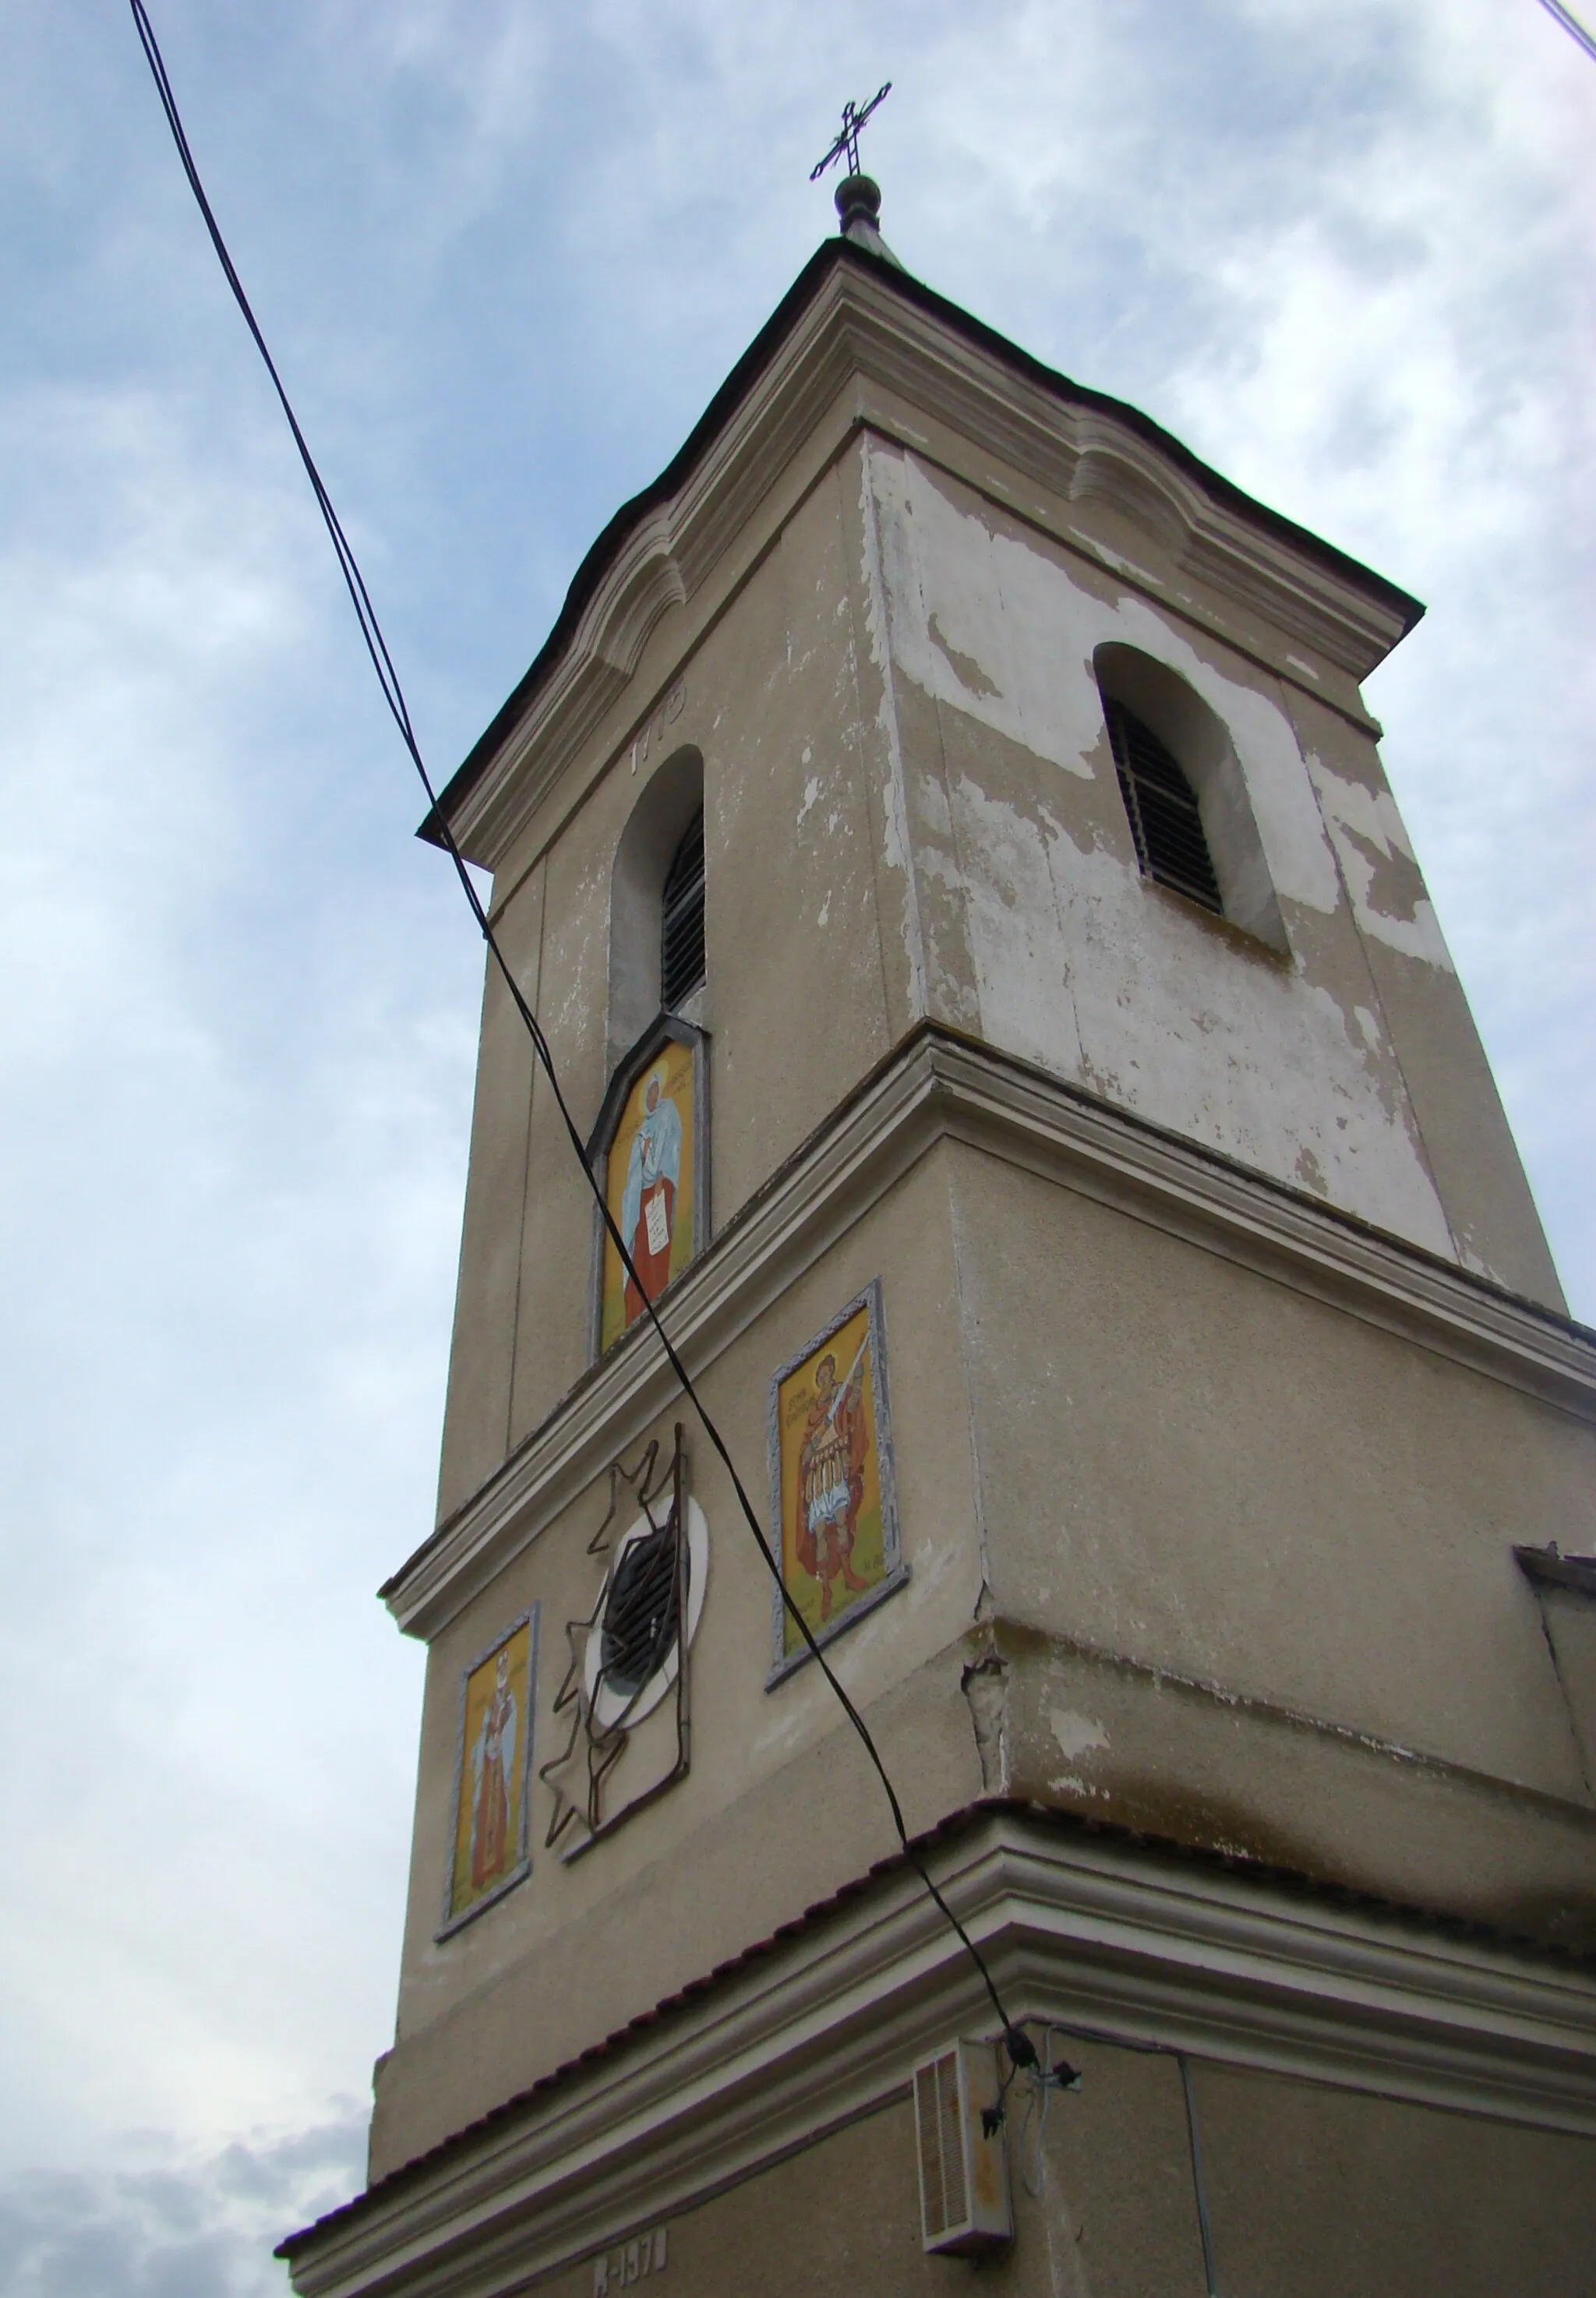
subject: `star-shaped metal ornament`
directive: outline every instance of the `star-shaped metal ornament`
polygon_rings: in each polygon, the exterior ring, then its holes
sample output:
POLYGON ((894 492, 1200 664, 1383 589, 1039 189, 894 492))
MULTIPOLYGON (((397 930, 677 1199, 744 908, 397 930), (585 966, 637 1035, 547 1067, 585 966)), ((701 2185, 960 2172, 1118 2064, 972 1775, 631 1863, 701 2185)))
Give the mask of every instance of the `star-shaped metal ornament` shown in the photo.
MULTIPOLYGON (((555 1715, 570 1710, 570 1727, 565 1746, 537 1770, 554 1798, 544 1844, 551 1848, 575 1820, 581 1820, 591 1839, 602 1823, 602 1789, 624 1751, 629 1739, 625 1712, 608 1727, 598 1724, 585 1687, 588 1638, 598 1632, 610 1588, 610 1574, 605 1572, 590 1614, 565 1623, 569 1661, 552 1705, 555 1715), (585 1781, 580 1788, 570 1772, 579 1765, 585 1781)), ((640 1509, 654 1525, 653 1502, 668 1482, 679 1484, 680 1430, 676 1452, 665 1472, 657 1476, 660 1441, 654 1438, 632 1469, 618 1459, 609 1467, 610 1493, 608 1511, 586 1550, 591 1556, 608 1553, 611 1530, 626 1493, 630 1508, 640 1509)))

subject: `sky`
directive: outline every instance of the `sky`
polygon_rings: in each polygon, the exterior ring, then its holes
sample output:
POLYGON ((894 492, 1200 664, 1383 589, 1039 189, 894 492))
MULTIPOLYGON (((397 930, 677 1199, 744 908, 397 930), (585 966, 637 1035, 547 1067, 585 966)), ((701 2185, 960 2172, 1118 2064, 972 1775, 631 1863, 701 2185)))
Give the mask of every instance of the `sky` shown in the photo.
MULTIPOLYGON (((281 2298, 269 2242, 359 2186, 371 2062, 391 2039, 422 1671, 372 1592, 430 1528, 471 1092, 481 951, 443 859, 411 837, 420 810, 284 429, 195 216, 120 0, 0 0, 0 693, 4 1379, 11 1411, 0 1634, 0 2298, 281 2298)), ((446 775, 536 652, 587 543, 668 457, 835 217, 809 176, 846 98, 895 82, 865 140, 889 239, 910 269, 1056 368, 1138 405, 1238 483, 1422 597, 1429 616, 1368 684, 1391 775, 1500 1081, 1575 1314, 1596 1321, 1596 1228, 1590 1192, 1593 650, 1596 67, 1534 0, 275 0, 268 10, 150 0, 209 191, 379 605, 429 760, 446 775)))

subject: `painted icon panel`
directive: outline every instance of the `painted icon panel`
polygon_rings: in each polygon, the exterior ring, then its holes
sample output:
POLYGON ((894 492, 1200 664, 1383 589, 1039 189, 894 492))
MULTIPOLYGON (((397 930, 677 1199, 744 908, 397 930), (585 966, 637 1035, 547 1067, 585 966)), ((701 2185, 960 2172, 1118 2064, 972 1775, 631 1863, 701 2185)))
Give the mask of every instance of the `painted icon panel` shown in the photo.
POLYGON ((454 1823, 443 1929, 448 1930, 477 1912, 528 1872, 528 1790, 535 1675, 537 1613, 535 1606, 463 1673, 456 1773, 454 1823))
MULTIPOLYGON (((893 1478, 880 1285, 873 1283, 773 1379, 770 1417, 772 1500, 777 1519, 783 1584, 816 1641, 823 1641, 902 1582, 906 1574, 901 1562, 893 1478)), ((777 1601, 774 1676, 806 1657, 808 1647, 786 1602, 777 1601)))
POLYGON ((607 1153, 606 1191, 609 1211, 629 1248, 641 1289, 626 1272, 608 1232, 604 1236, 599 1343, 601 1353, 643 1312, 644 1296, 653 1301, 688 1263, 700 1241, 697 1236, 696 1161, 699 1154, 695 1096, 695 1047, 668 1037, 641 1068, 622 1106, 607 1153))

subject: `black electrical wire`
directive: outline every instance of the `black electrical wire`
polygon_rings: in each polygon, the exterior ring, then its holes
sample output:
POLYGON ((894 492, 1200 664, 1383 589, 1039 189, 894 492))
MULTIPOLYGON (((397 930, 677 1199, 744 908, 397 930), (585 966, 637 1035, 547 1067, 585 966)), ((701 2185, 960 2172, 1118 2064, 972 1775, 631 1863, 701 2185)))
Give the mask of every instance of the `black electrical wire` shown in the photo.
POLYGON ((871 1732, 827 1660, 783 1579, 781 1567, 725 1443, 650 1301, 594 1173, 561 1088, 547 1039, 502 951, 435 791, 413 728, 398 674, 353 550, 327 491, 213 213, 193 156, 157 39, 143 0, 129 0, 133 18, 179 159, 225 277, 270 379, 331 540, 374 671, 491 957, 496 963, 548 1080, 571 1145, 628 1277, 635 1285, 681 1388, 730 1477, 743 1515, 783 1602, 858 1737, 880 1779, 904 1855, 970 1956, 996 2013, 1013 2067, 1035 2063, 1036 2048, 1021 2029, 1011 2021, 984 1958, 944 1897, 908 1835, 899 1800, 871 1732))
POLYGON ((1541 4, 1569 34, 1588 56, 1596 62, 1596 38, 1560 0, 1541 0, 1541 4))

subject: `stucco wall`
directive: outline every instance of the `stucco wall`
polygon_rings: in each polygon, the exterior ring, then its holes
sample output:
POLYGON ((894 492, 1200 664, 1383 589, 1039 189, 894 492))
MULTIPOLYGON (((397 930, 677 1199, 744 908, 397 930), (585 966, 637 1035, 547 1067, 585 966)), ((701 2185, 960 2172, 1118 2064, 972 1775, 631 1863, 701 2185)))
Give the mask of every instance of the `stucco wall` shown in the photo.
MULTIPOLYGON (((710 614, 672 606, 649 632, 627 690, 498 862, 498 926, 585 1135, 609 1082, 612 863, 636 798, 685 745, 703 757, 715 1233, 723 1233, 922 1017, 946 1022, 1289 1189, 1545 1302, 1556 1285, 1494 1090, 1346 674, 1263 666, 1243 614, 1218 596, 1154 606, 1111 506, 1072 503, 1069 545, 927 459, 862 432, 792 500, 761 504, 741 541, 747 564, 710 614), (1107 642, 1134 646, 1184 677, 1229 732, 1286 943, 1271 947, 1143 878, 1117 788, 1092 661, 1107 642)), ((1071 1190, 945 1140, 706 1366, 701 1387, 762 1505, 769 1374, 871 1277, 883 1278, 907 1586, 833 1647, 840 1673, 879 1732, 912 1823, 1011 1790, 1459 1910, 1558 1931, 1590 1847, 1590 1793, 1512 1541, 1576 1542, 1590 1517, 1590 1433, 1550 1408, 1071 1190)), ((694 1658, 690 1775, 591 1856, 568 1866, 543 1846, 550 1797, 533 1786, 532 1879, 440 1944, 460 1670, 530 1601, 542 1607, 535 1761, 565 1738, 550 1707, 603 1566, 586 1552, 607 1501, 601 1476, 449 1619, 430 1652, 397 2046, 379 2072, 373 2172, 410 2157, 868 1867, 892 1845, 877 1785, 813 1667, 769 1693, 770 1588, 707 1443, 690 1434, 691 1483, 712 1526, 709 1593, 694 1658)), ((559 1406, 589 1368, 594 1228, 591 1199, 502 985, 488 979, 439 1504, 447 1520, 559 1406)))
MULTIPOLYGON (((1038 2298, 1200 2298, 1204 2281, 1178 2073, 1174 2061, 1063 2041, 1085 2077, 1082 2091, 1053 2101, 1043 2145, 1046 2178, 1037 2197, 1014 2176, 1016 2239, 1011 2250, 973 2264, 923 2254, 920 2242, 913 2113, 906 2099, 818 2142, 791 2160, 669 2221, 658 2298, 919 2297, 971 2286, 1038 2298)), ((1590 2142, 1197 2062, 1193 2071, 1219 2288, 1234 2298, 1407 2298, 1443 2290, 1460 2298, 1586 2298, 1596 2233, 1596 2149, 1590 2142)), ((552 2298, 592 2298, 591 2260, 536 2285, 552 2298)))
MULTIPOLYGON (((763 1506, 768 1376, 872 1277, 882 1280, 907 1585, 831 1647, 839 1674, 878 1733, 913 1827, 988 1794, 1017 1796, 1570 1945, 1596 1941, 1596 1815, 1534 1596, 1511 1558, 1512 1541, 1592 1538, 1592 1434, 1565 1414, 1072 1189, 944 1139, 704 1373, 701 1388, 763 1506)), ((551 1706, 568 1658, 566 1624, 589 1616, 604 1564, 586 1552, 608 1497, 600 1479, 451 1621, 430 1654, 397 2048, 380 2073, 373 2170, 402 2162, 864 1871, 893 1844, 884 1802, 853 1736, 812 1666, 770 1690, 771 1588, 724 1475, 689 1422, 691 1484, 712 1530, 707 1597, 693 1657, 690 1775, 593 1853, 568 1866, 543 1845, 551 1791, 532 1791, 533 1876, 464 1930, 439 1942, 460 1671, 532 1600, 542 1606, 536 1761, 566 1739, 551 1706)), ((611 1782, 618 1803, 655 1757, 640 1746, 611 1782)))
MULTIPOLYGON (((585 1136, 605 1093, 611 866, 624 823, 650 774, 686 745, 702 753, 705 788, 707 982, 700 1015, 711 1036, 714 1225, 721 1227, 880 1057, 909 1016, 901 982, 890 996, 887 972, 903 960, 900 922, 885 949, 876 911, 882 839, 880 782, 864 754, 840 472, 831 470, 796 508, 727 610, 684 660, 670 648, 674 616, 656 634, 639 689, 650 698, 666 669, 681 700, 616 749, 551 840, 546 814, 499 872, 500 929, 524 988, 534 994, 567 1098, 585 1136)), ((593 1209, 545 1083, 526 1093, 524 1036, 501 983, 489 976, 438 1513, 447 1517, 566 1391, 588 1362, 593 1209)))
POLYGON ((1533 1597, 1511 1556, 1515 1539, 1583 1547, 1596 1539, 1596 1436, 1571 1417, 1246 1269, 998 1160, 955 1152, 952 1209, 980 1487, 979 1515, 997 1613, 1101 1649, 1533 1789, 1584 1800, 1586 1792, 1533 1597))
MULTIPOLYGON (((889 691, 903 826, 895 836, 912 860, 925 1011, 1028 1057, 1137 1112, 1532 1296, 1560 1303, 1534 1213, 1441 934, 1368 730, 1147 596, 1105 540, 1093 557, 1054 539, 908 451, 872 441, 862 459, 866 531, 859 573, 874 661, 889 691), (1286 955, 1235 931, 1142 876, 1117 785, 1092 661, 1104 643, 1131 646, 1178 674, 1229 732, 1290 946, 1286 955)), ((1225 623, 1223 601, 1203 599, 1204 621, 1225 623)))
MULTIPOLYGON (((532 1799, 533 1875, 464 1929, 436 1941, 448 1860, 459 1674, 532 1601, 542 1606, 533 1764, 544 1763, 567 1736, 551 1707, 569 1657, 565 1624, 590 1616, 605 1564, 586 1551, 608 1501, 601 1479, 454 1619, 429 1651, 396 2050, 379 2076, 373 2172, 409 2157, 868 1868, 897 1843, 879 1784, 813 1663, 765 1690, 773 1657, 772 1585, 719 1464, 690 1423, 690 1488, 707 1515, 711 1545, 706 1602, 691 1658, 692 1765, 688 1777, 594 1852, 568 1865, 544 1846, 552 1790, 534 1780, 532 1799)), ((921 1164, 703 1377, 702 1392, 764 1507, 768 1376, 873 1277, 882 1277, 900 1509, 911 1579, 828 1648, 838 1673, 878 1732, 912 1827, 923 1827, 980 1793, 981 1772, 961 1681, 963 1635, 979 1601, 980 1558, 970 1537, 973 1475, 955 1310, 944 1161, 921 1164)), ((641 1748, 613 1774, 611 1809, 633 1792, 649 1758, 641 1748)), ((671 1421, 654 1430, 669 1447, 671 1421)))
MULTIPOLYGON (((922 1014, 980 1035, 1125 1108, 1537 1300, 1561 1306, 1554 1272, 1480 1046, 1366 723, 1308 690, 1346 682, 1306 662, 1294 687, 1245 649, 1245 619, 1216 595, 1188 620, 1140 588, 1102 508, 1091 549, 1066 546, 934 466, 865 433, 770 527, 766 547, 706 630, 690 636, 682 608, 663 616, 633 680, 641 717, 613 713, 609 750, 573 768, 500 867, 497 920, 521 985, 535 996, 580 1130, 591 1124, 608 1082, 611 871, 623 829, 650 775, 686 745, 703 756, 715 1226, 724 1224, 922 1014), (1289 946, 1276 949, 1154 885, 1139 872, 1113 770, 1092 658, 1107 642, 1133 646, 1184 678, 1229 732, 1289 946)), ((507 993, 489 975, 439 1509, 456 1508, 580 1376, 588 1360, 593 1217, 550 1093, 535 1081, 507 993)))

